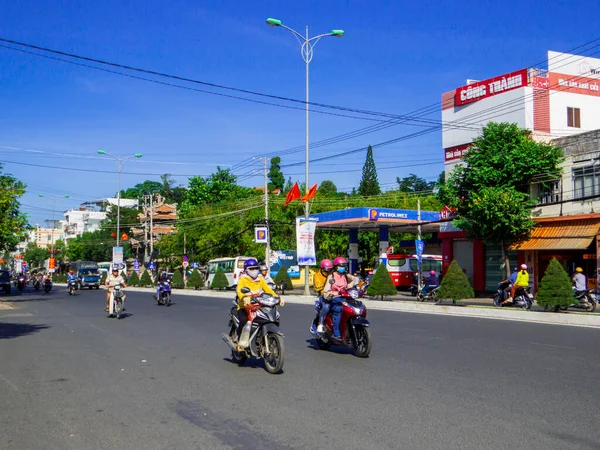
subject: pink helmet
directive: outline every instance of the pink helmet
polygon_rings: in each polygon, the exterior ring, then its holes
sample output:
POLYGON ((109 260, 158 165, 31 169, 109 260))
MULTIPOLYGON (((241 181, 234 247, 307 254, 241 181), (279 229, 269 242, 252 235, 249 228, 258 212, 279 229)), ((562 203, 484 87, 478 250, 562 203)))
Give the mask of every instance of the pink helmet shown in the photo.
POLYGON ((527 265, 525 264, 521 264, 520 269, 523 270, 527 270, 527 265))
POLYGON ((335 266, 346 265, 348 264, 347 260, 345 258, 341 257, 338 257, 334 259, 333 263, 335 266))
POLYGON ((321 269, 326 270, 324 271, 329 271, 333 269, 333 264, 331 260, 327 259, 323 259, 320 264, 321 269))
POLYGON ((436 274, 435 270, 431 270, 430 273, 430 275, 436 275, 436 274))

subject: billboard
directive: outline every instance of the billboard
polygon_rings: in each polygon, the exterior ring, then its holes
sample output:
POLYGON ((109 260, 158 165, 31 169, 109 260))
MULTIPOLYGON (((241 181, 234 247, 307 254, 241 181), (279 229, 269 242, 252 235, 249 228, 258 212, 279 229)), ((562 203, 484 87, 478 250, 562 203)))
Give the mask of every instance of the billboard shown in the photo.
POLYGON ((509 73, 481 81, 457 88, 455 94, 454 102, 455 106, 460 106, 474 102, 500 94, 512 90, 524 87, 528 85, 528 73, 527 69, 522 69, 517 71, 509 73))
POLYGON ((567 75, 586 77, 600 81, 600 59, 580 55, 576 55, 558 52, 550 51, 548 53, 548 72, 550 72, 567 75))
POLYGON ((292 251, 277 250, 271 252, 270 261, 271 266, 269 272, 271 277, 275 277, 282 266, 284 266, 286 269, 290 278, 300 278, 300 268, 297 261, 297 252, 292 250, 292 251))

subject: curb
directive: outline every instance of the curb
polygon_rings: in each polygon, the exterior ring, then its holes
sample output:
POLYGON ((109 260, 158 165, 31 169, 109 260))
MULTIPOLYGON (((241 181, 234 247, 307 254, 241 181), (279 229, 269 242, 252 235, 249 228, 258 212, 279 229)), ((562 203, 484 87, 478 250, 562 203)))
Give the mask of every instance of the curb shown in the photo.
MULTIPOLYGON (((467 317, 525 322, 544 324, 561 325, 594 328, 600 328, 600 315, 580 313, 556 313, 550 312, 528 311, 517 309, 503 309, 472 305, 456 306, 400 301, 389 302, 367 299, 362 299, 369 309, 375 310, 432 314, 459 317, 467 317)), ((173 294, 177 296, 206 297, 218 297, 234 301, 234 291, 181 290, 180 290, 174 290, 173 294)), ((315 297, 299 295, 289 295, 285 294, 285 302, 292 304, 314 305, 315 297)), ((154 288, 129 287, 126 289, 135 292, 155 292, 154 288)))

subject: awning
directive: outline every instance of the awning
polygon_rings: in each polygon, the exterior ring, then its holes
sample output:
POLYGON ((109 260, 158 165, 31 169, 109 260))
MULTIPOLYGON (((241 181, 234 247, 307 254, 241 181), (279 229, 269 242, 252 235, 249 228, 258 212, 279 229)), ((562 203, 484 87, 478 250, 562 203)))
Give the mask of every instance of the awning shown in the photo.
POLYGON ((524 250, 559 250, 586 249, 592 242, 598 233, 600 226, 600 222, 597 218, 596 219, 580 220, 567 221, 547 222, 539 224, 532 232, 530 239, 520 244, 516 244, 512 246, 513 249, 524 250))

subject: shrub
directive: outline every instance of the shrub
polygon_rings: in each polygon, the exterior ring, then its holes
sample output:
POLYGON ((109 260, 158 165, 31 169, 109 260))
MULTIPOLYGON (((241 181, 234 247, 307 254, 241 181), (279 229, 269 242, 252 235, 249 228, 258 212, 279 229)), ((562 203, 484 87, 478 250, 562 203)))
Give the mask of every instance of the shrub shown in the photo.
POLYGON ((197 289, 204 286, 204 281, 202 276, 198 271, 198 270, 193 269, 192 273, 188 279, 188 284, 187 282, 188 287, 193 287, 191 288, 197 289))
POLYGON ((148 270, 145 270, 140 278, 139 286, 145 287, 152 286, 153 286, 153 281, 148 270))
POLYGON ((554 257, 550 262, 542 279, 536 296, 536 300, 539 305, 544 306, 552 307, 558 310, 560 306, 569 306, 574 300, 574 295, 570 278, 559 262, 554 257))
MULTIPOLYGON (((284 282, 286 285, 286 290, 293 290, 293 286, 291 278, 290 278, 286 268, 282 265, 281 265, 273 281, 277 284, 277 285, 282 286, 284 282)), ((283 294, 283 289, 282 292, 283 294)))
POLYGON ((230 287, 229 286, 229 282, 222 268, 220 267, 219 267, 216 272, 214 277, 210 285, 211 290, 212 289, 219 289, 219 290, 230 287))
POLYGON ((474 297, 474 292, 465 274, 456 260, 453 260, 443 278, 439 289, 437 292, 438 299, 451 299, 455 305, 458 300, 474 297))
POLYGON ((174 288, 178 288, 180 289, 184 288, 184 280, 182 274, 180 270, 176 269, 172 277, 172 285, 174 288))
POLYGON ((397 293, 396 288, 392 279, 385 265, 386 264, 379 264, 374 274, 370 284, 367 290, 368 295, 376 297, 380 296, 382 301, 385 295, 393 295, 397 293))
POLYGON ((105 284, 107 276, 107 272, 103 272, 103 273, 100 279, 100 284, 103 285, 105 284))
POLYGON ((129 278, 128 283, 129 286, 139 286, 140 284, 140 279, 137 273, 134 270, 129 278))

